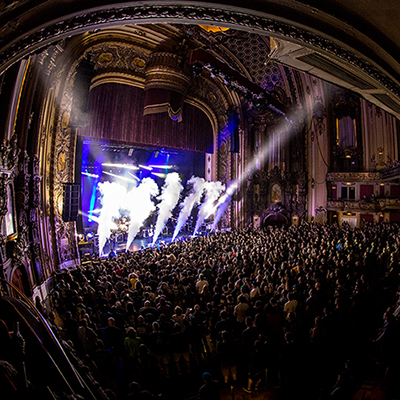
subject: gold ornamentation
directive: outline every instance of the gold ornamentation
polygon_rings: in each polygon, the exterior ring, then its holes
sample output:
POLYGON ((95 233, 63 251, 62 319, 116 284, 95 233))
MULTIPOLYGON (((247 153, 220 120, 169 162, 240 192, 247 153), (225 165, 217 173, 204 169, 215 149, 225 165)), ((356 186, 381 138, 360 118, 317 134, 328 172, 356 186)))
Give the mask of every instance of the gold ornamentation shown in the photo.
POLYGON ((113 59, 113 55, 111 53, 107 52, 108 53, 103 53, 99 55, 98 60, 100 64, 110 64, 113 59))
POLYGON ((66 165, 66 158, 64 153, 60 153, 58 157, 58 167, 59 171, 63 171, 65 169, 66 165))
POLYGON ((69 126, 69 124, 70 114, 68 112, 64 112, 62 118, 62 128, 65 129, 69 126))
POLYGON ((137 57, 136 57, 132 60, 132 64, 137 67, 142 68, 144 68, 146 64, 146 61, 144 59, 137 57))

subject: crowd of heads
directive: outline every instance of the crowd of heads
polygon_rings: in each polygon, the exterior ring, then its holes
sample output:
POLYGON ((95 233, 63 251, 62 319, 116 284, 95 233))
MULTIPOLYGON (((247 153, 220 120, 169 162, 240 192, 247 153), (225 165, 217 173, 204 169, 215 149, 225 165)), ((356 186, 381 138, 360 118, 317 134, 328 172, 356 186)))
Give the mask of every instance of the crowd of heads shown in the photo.
POLYGON ((132 253, 123 253, 114 258, 84 258, 80 267, 57 274, 52 295, 52 312, 48 314, 64 343, 82 359, 86 361, 98 381, 118 398, 128 398, 140 385, 141 397, 164 393, 164 383, 178 378, 183 374, 201 376, 206 370, 222 383, 242 386, 248 391, 271 385, 305 391, 310 397, 317 392, 331 395, 337 377, 348 359, 360 360, 371 352, 382 356, 393 343, 376 335, 386 321, 395 319, 399 275, 398 264, 400 241, 398 225, 364 223, 360 228, 302 223, 298 226, 238 230, 214 233, 132 253), (390 305, 387 318, 383 323, 382 316, 390 305), (377 337, 375 348, 371 345, 373 336, 377 337))

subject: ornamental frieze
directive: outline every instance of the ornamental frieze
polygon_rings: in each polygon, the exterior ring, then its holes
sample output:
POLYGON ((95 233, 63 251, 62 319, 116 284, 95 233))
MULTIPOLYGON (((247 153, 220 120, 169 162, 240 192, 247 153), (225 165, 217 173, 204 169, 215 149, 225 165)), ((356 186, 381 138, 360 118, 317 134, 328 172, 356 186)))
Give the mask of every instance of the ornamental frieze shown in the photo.
POLYGON ((327 181, 339 182, 356 181, 379 181, 381 178, 381 174, 378 172, 331 172, 327 174, 327 181))
POLYGON ((95 65, 94 67, 95 71, 121 71, 130 72, 144 76, 144 70, 150 56, 150 52, 138 47, 134 45, 117 43, 108 43, 105 44, 94 46, 90 49, 91 56, 91 60, 95 65))
POLYGON ((370 203, 362 201, 356 201, 352 202, 348 201, 337 201, 331 200, 327 202, 327 208, 331 210, 346 211, 350 210, 353 211, 379 211, 380 207, 378 203, 370 203))

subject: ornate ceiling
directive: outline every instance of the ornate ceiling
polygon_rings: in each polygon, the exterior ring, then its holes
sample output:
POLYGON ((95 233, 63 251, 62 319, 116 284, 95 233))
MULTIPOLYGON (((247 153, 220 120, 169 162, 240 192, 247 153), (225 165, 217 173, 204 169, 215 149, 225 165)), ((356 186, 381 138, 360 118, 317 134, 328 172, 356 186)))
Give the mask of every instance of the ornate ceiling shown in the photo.
MULTIPOLYGON (((289 107, 301 102, 299 95, 302 91, 298 84, 300 74, 270 59, 270 38, 258 34, 230 29, 226 31, 217 30, 216 32, 208 31, 197 25, 165 24, 154 24, 150 25, 135 25, 122 27, 108 28, 88 32, 78 38, 73 39, 74 44, 64 41, 64 48, 74 48, 74 54, 69 53, 71 57, 81 58, 83 53, 94 62, 96 75, 92 82, 92 87, 100 82, 104 82, 104 77, 112 76, 114 81, 126 83, 126 74, 132 75, 130 83, 140 87, 144 86, 146 78, 146 67, 153 54, 157 52, 166 52, 180 55, 189 63, 192 51, 200 48, 205 50, 230 67, 289 107)), ((220 80, 221 88, 224 88, 220 80)))
POLYGON ((223 39, 211 39, 210 43, 220 40, 227 49, 226 55, 232 50, 232 55, 254 81, 271 90, 278 80, 283 68, 272 65, 271 59, 280 64, 292 67, 354 91, 400 118, 400 30, 397 23, 400 12, 397 0, 384 0, 379 2, 352 0, 335 0, 328 2, 312 0, 249 0, 243 9, 243 3, 235 0, 221 0, 217 3, 205 0, 201 4, 190 1, 173 2, 161 0, 155 1, 120 1, 116 3, 105 0, 68 1, 56 0, 46 1, 0 1, 0 73, 18 59, 64 39, 90 30, 136 23, 203 24, 230 27, 241 31, 248 47, 241 45, 241 39, 231 37, 230 29, 225 32, 223 39), (269 44, 265 37, 274 37, 270 61, 263 67, 269 44), (258 51, 260 62, 255 65, 251 61, 248 46, 258 51), (267 72, 263 79, 263 71, 267 72))

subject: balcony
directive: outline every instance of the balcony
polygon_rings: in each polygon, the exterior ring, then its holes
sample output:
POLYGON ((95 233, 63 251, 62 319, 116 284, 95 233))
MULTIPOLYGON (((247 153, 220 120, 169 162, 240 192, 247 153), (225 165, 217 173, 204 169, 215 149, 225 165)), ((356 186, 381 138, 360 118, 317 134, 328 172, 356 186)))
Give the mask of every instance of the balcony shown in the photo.
POLYGON ((327 209, 332 211, 357 212, 363 212, 367 211, 372 212, 378 212, 388 210, 400 210, 400 198, 377 198, 375 201, 357 200, 328 199, 327 204, 327 209))
POLYGON ((375 181, 380 182, 382 179, 382 173, 377 171, 361 171, 359 172, 331 172, 327 173, 327 181, 336 182, 371 182, 375 181))

